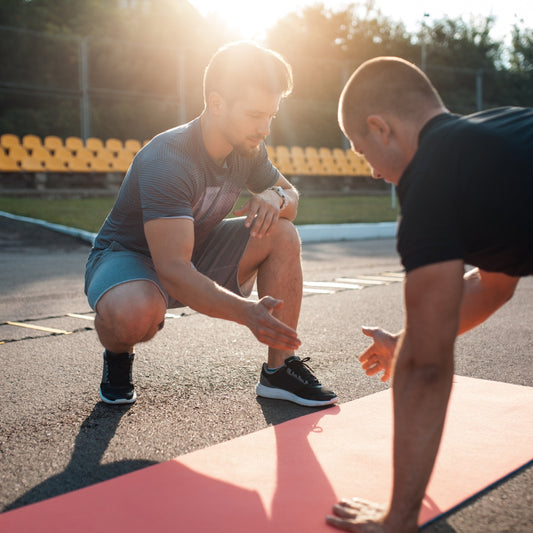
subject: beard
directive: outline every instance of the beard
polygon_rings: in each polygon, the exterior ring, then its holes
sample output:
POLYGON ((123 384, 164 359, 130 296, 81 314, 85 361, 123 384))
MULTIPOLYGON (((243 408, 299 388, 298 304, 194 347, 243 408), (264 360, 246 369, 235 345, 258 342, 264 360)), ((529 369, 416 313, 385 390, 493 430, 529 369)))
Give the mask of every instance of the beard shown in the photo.
POLYGON ((243 143, 239 143, 234 145, 233 146, 234 151, 241 156, 247 159, 252 159, 258 156, 260 152, 260 144, 252 147, 248 146, 243 143))

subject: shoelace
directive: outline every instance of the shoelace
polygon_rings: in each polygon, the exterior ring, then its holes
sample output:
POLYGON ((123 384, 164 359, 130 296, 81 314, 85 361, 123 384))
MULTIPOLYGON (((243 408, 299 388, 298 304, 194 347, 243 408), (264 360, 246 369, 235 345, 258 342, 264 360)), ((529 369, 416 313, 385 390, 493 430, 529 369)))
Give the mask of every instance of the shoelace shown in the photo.
POLYGON ((302 359, 294 359, 288 363, 288 367, 296 373, 298 373, 303 380, 310 384, 315 385, 321 385, 317 378, 313 375, 312 370, 310 366, 306 364, 310 359, 310 357, 306 357, 302 359))
POLYGON ((130 357, 125 358, 108 358, 106 366, 106 373, 108 382, 118 386, 124 385, 128 385, 132 383, 132 367, 130 357))

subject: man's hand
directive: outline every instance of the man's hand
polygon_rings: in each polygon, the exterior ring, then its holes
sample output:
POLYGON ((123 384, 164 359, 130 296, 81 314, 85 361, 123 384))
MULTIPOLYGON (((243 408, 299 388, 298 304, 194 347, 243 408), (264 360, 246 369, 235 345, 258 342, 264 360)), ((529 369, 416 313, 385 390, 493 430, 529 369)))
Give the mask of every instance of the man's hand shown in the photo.
POLYGON ((350 500, 343 499, 333 507, 334 516, 329 514, 326 518, 327 523, 339 529, 354 533, 384 533, 388 532, 392 533, 392 530, 387 528, 384 524, 386 512, 385 507, 379 504, 358 498, 354 498, 350 500))
POLYGON ((281 350, 290 351, 296 350, 300 347, 301 343, 295 331, 272 315, 273 310, 281 308, 283 302, 269 296, 265 296, 250 307, 245 325, 249 328, 258 340, 272 348, 281 350))
POLYGON ((373 339, 373 344, 363 352, 359 359, 365 372, 368 376, 372 376, 381 371, 385 371, 380 380, 384 382, 391 378, 394 354, 398 340, 398 336, 390 333, 380 328, 362 327, 363 333, 373 339))
POLYGON ((279 219, 280 215, 280 197, 274 191, 267 189, 261 193, 254 195, 242 206, 233 213, 238 216, 246 215, 245 227, 251 228, 251 236, 259 239, 265 236, 268 236, 279 219))

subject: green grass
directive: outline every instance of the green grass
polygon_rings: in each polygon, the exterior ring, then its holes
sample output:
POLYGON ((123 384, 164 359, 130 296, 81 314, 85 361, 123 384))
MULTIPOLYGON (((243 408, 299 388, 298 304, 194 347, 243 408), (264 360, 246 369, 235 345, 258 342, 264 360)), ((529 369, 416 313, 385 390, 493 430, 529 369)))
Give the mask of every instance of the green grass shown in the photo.
MULTIPOLYGON (((93 232, 97 232, 114 202, 114 198, 56 199, 26 198, 0 198, 0 210, 14 214, 48 221, 93 232)), ((391 199, 389 195, 381 196, 305 197, 301 198, 297 217, 295 223, 299 225, 308 224, 322 224, 395 221, 399 210, 391 208, 391 199)), ((246 199, 240 198, 237 205, 241 205, 246 199)))

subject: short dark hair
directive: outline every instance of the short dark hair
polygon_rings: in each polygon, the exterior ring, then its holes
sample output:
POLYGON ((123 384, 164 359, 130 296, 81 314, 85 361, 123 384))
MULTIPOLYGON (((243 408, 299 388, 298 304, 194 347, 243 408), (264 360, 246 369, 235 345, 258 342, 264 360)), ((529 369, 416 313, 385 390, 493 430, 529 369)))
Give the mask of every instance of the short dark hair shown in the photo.
POLYGON ((284 97, 289 95, 292 91, 293 85, 292 70, 290 66, 280 54, 249 41, 240 41, 225 45, 214 54, 205 70, 203 83, 204 100, 207 104, 208 95, 212 92, 219 92, 226 100, 233 101, 239 98, 246 88, 251 86, 261 88, 284 97))
POLYGON ((367 61, 357 68, 344 87, 339 102, 338 118, 343 131, 353 131, 362 134, 366 134, 366 117, 376 113, 388 112, 404 119, 415 118, 424 112, 430 107, 443 107, 442 101, 437 91, 425 73, 415 65, 398 57, 378 57, 367 61))

